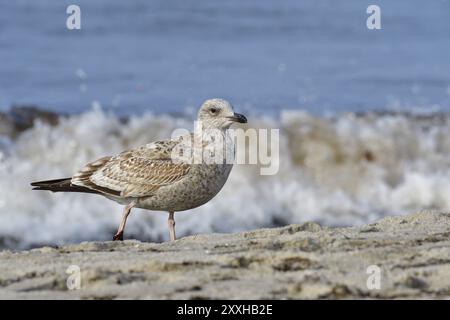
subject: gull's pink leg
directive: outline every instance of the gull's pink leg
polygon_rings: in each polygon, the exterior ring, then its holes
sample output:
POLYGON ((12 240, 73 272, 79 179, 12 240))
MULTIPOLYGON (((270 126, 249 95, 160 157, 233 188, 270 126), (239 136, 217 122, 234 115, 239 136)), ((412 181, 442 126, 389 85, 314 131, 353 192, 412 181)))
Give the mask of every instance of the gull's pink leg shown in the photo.
POLYGON ((169 212, 168 225, 169 226, 170 240, 172 241, 176 240, 175 229, 175 225, 174 212, 169 212))
POLYGON ((131 202, 124 208, 123 215, 120 225, 116 234, 114 235, 113 240, 114 241, 120 240, 121 242, 123 239, 123 235, 126 223, 128 216, 130 213, 135 204, 134 202, 131 202))

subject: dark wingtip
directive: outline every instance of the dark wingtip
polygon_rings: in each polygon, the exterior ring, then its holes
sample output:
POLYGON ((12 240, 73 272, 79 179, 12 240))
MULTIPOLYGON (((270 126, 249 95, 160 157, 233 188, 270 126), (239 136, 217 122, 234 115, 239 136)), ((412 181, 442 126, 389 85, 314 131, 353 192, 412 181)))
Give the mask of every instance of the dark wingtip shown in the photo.
POLYGON ((63 179, 58 179, 39 181, 31 182, 30 185, 36 187, 47 187, 52 185, 70 181, 72 179, 70 178, 61 178, 63 179))

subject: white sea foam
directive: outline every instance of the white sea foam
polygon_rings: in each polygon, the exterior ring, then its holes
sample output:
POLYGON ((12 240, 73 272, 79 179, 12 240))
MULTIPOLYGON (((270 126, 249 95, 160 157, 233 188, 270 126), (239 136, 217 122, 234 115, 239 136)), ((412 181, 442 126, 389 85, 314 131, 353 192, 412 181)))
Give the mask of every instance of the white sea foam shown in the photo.
MULTIPOLYGON (((419 117, 404 115, 381 115, 369 114, 361 116, 347 114, 329 118, 322 118, 298 111, 284 111, 279 119, 261 118, 250 118, 249 127, 280 128, 280 170, 276 176, 261 176, 257 165, 236 165, 226 185, 217 197, 202 207, 176 214, 178 235, 209 232, 230 232, 290 223, 299 223, 309 220, 318 221, 327 225, 353 225, 369 222, 386 215, 408 213, 425 208, 436 208, 440 210, 450 210, 450 163, 449 116, 419 117)), ((3 137, 0 141, 0 237, 4 247, 20 248, 40 244, 59 244, 84 240, 109 240, 117 228, 121 215, 122 206, 96 195, 70 193, 66 194, 32 191, 29 182, 70 176, 86 163, 102 156, 115 154, 125 149, 170 136, 175 128, 192 128, 193 122, 181 117, 146 115, 131 118, 125 123, 112 115, 96 109, 79 115, 61 119, 58 125, 52 126, 39 122, 13 140, 3 137)), ((135 209, 130 217, 125 236, 158 241, 167 239, 166 214, 135 209)))

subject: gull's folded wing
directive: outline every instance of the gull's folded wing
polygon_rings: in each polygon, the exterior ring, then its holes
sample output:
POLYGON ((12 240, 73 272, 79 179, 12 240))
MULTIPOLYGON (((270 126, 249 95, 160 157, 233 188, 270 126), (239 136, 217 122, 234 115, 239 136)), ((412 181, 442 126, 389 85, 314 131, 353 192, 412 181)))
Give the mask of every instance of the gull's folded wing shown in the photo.
POLYGON ((170 152, 177 142, 170 140, 156 143, 143 147, 126 151, 114 157, 105 157, 87 165, 71 179, 72 184, 89 188, 105 194, 122 197, 141 197, 150 196, 158 189, 163 186, 169 185, 180 180, 188 173, 191 166, 185 163, 175 163, 171 161, 170 152))

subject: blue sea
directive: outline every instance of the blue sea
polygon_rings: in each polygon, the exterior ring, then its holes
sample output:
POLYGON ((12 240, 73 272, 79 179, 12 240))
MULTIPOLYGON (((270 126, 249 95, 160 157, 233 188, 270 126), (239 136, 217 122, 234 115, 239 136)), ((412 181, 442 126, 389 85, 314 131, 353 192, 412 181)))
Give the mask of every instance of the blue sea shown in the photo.
MULTIPOLYGON (((215 232, 233 232, 313 221, 329 226, 358 225, 375 221, 386 216, 408 214, 423 210, 450 211, 450 0, 386 0, 239 0, 218 1, 192 0, 175 1, 159 0, 79 0, 0 0, 0 248, 20 249, 43 245, 55 245, 90 240, 110 240, 121 220, 121 205, 95 195, 77 194, 55 194, 32 191, 29 182, 71 176, 88 162, 157 140, 168 138, 177 128, 191 128, 196 110, 206 98, 224 97, 249 119, 247 127, 280 129, 280 168, 275 176, 260 176, 258 166, 236 165, 224 188, 213 200, 198 208, 176 214, 178 236, 215 232), (38 120, 27 129, 17 130, 17 119, 9 110, 14 106, 31 106, 55 112, 58 121, 50 123, 38 120), (70 30, 66 28, 67 6, 77 4, 81 10, 81 30, 70 30), (369 30, 366 25, 367 6, 377 4, 381 11, 381 30, 369 30)), ((135 209, 128 220, 125 237, 149 241, 167 241, 167 214, 135 209)))
POLYGON ((19 0, 11 1, 1 0, 0 8, 0 110, 8 109, 12 105, 34 105, 65 113, 81 112, 96 104, 120 114, 181 112, 188 108, 196 108, 208 97, 222 97, 230 100, 234 105, 264 114, 285 109, 303 109, 314 113, 377 110, 402 111, 450 111, 450 0, 386 0, 369 1, 363 0, 230 0, 226 1, 196 0, 169 1, 165 0, 79 0, 19 0), (68 30, 66 26, 66 7, 75 3, 81 8, 81 30, 68 30), (368 30, 366 9, 372 3, 381 8, 381 30, 368 30))

